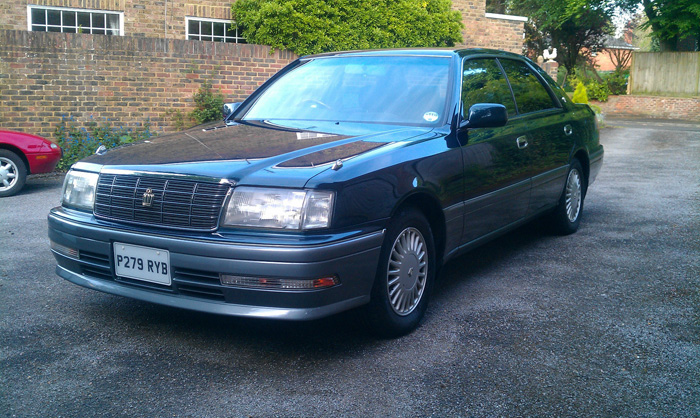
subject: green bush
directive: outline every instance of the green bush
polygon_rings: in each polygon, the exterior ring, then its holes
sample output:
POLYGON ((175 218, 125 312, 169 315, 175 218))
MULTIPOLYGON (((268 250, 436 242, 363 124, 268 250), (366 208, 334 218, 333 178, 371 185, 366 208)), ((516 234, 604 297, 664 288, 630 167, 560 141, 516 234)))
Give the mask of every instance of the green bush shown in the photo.
POLYGON ((149 138, 153 135, 150 130, 150 122, 148 121, 136 129, 122 127, 111 127, 107 119, 99 123, 91 119, 85 126, 80 127, 73 117, 67 118, 63 117, 55 131, 58 145, 63 149, 63 156, 55 168, 59 171, 67 171, 73 164, 81 159, 93 154, 100 145, 110 148, 140 140, 149 138))
POLYGON ((268 45, 277 48, 290 50, 299 55, 345 50, 410 47, 441 47, 452 46, 462 42, 461 30, 463 26, 460 13, 451 9, 451 0, 338 0, 331 2, 312 0, 238 0, 231 6, 234 18, 247 42, 268 45))
POLYGON ((606 75, 603 77, 609 89, 613 95, 622 95, 627 94, 627 86, 629 75, 629 70, 623 70, 621 71, 615 71, 606 75))
POLYGON ((190 118, 198 124, 200 124, 211 121, 223 120, 223 109, 224 99, 222 94, 213 92, 211 81, 204 81, 197 93, 194 94, 193 99, 195 103, 195 109, 189 114, 190 118))
POLYGON ((572 98, 573 103, 580 103, 587 104, 588 102, 588 98, 586 89, 585 85, 581 82, 578 82, 572 98))
POLYGON ((594 99, 603 102, 607 101, 608 97, 611 93, 610 89, 606 83, 601 83, 595 80, 589 80, 586 84, 586 91, 589 99, 594 99))

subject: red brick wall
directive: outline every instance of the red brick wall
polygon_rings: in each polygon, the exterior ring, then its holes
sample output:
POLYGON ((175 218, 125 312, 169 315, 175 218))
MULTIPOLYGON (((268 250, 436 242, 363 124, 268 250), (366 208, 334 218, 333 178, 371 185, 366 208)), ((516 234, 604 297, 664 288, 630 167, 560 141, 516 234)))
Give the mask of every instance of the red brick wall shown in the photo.
POLYGON ((610 96, 607 102, 593 102, 593 104, 600 106, 604 115, 609 116, 626 116, 675 119, 693 121, 700 121, 700 97, 683 98, 679 97, 644 96, 630 95, 623 95, 621 96, 610 96))
POLYGON ((485 6, 486 0, 453 0, 453 9, 460 11, 462 15, 464 26, 463 32, 464 46, 472 48, 487 48, 504 50, 520 54, 522 52, 523 44, 524 22, 520 20, 512 20, 505 18, 487 17, 485 13, 485 6))
POLYGON ((50 137, 62 116, 73 116, 81 120, 107 118, 120 124, 133 125, 150 119, 153 129, 157 131, 174 129, 172 117, 165 114, 168 109, 177 109, 187 112, 193 107, 192 97, 203 81, 210 80, 224 95, 227 101, 240 101, 249 95, 255 88, 297 56, 287 51, 276 51, 271 55, 268 46, 96 35, 70 34, 0 30, 0 128, 23 131, 50 137))

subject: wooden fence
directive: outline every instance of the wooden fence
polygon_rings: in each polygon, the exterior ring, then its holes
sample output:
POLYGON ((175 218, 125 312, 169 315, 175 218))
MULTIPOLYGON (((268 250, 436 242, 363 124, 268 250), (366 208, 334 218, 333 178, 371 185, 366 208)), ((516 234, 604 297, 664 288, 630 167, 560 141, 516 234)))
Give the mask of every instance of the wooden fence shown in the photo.
POLYGON ((630 71, 629 94, 646 94, 676 96, 700 96, 700 52, 634 52, 630 71))

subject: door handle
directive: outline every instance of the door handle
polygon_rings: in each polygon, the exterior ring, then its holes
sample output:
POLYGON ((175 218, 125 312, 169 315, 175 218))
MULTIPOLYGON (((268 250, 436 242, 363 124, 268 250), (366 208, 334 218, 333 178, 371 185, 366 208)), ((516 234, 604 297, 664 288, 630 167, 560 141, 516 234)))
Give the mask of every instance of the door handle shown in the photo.
POLYGON ((566 125, 565 125, 563 129, 564 129, 564 133, 568 136, 572 135, 573 131, 572 126, 568 124, 566 125))
POLYGON ((527 137, 525 136, 521 136, 516 139, 516 143, 519 149, 523 149, 527 147, 528 145, 527 137))

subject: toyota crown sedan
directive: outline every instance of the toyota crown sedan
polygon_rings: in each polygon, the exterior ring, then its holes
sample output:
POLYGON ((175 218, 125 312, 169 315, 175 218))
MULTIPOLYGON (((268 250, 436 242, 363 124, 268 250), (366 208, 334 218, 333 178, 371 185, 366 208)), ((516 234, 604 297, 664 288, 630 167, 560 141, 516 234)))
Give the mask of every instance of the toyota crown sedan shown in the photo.
POLYGON ((418 326, 425 312, 438 270, 449 260, 538 216, 546 216, 554 231, 570 235, 578 229, 586 193, 601 168, 603 155, 594 114, 587 105, 574 104, 549 76, 528 59, 511 53, 481 49, 451 50, 420 50, 342 52, 302 57, 281 70, 242 103, 226 106, 231 111, 223 121, 97 153, 75 164, 65 178, 61 204, 48 214, 49 236, 59 276, 80 286, 153 303, 218 314, 286 320, 312 320, 359 307, 370 330, 388 338, 405 334, 418 326))

